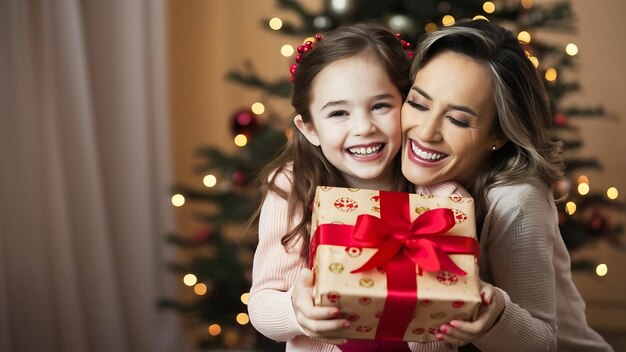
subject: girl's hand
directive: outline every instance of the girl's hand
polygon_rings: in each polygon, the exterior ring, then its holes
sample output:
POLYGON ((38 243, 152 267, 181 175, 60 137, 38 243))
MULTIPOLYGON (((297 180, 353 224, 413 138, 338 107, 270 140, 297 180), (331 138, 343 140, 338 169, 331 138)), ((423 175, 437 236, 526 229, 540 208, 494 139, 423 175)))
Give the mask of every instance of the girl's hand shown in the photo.
POLYGON ((472 322, 457 320, 453 320, 446 324, 442 324, 440 328, 440 332, 436 334, 437 339, 455 345, 463 345, 472 342, 481 337, 493 326, 504 309, 505 305, 505 300, 501 292, 489 284, 482 281, 480 283, 481 288, 480 290, 482 301, 476 320, 472 322))
POLYGON ((341 311, 336 307, 323 307, 314 305, 313 290, 313 272, 309 269, 305 268, 300 271, 291 296, 292 304, 295 314, 297 322, 304 331, 307 336, 332 344, 342 344, 346 339, 331 339, 323 337, 325 333, 342 329, 349 326, 349 322, 345 319, 337 319, 341 311))

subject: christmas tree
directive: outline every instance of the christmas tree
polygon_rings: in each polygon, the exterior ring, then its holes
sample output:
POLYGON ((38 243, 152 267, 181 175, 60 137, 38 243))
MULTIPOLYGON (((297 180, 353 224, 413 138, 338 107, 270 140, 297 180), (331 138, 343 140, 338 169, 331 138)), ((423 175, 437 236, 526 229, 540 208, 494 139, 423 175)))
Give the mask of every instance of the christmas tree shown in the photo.
MULTIPOLYGON (((374 21, 382 23, 411 43, 416 43, 421 34, 452 24, 460 19, 484 18, 512 30, 524 44, 529 58, 543 77, 553 108, 553 137, 564 142, 566 150, 566 178, 555 185, 556 195, 567 199, 559 207, 561 233, 569 249, 573 251, 597 239, 604 239, 619 244, 620 224, 611 224, 609 214, 612 209, 624 209, 623 205, 615 200, 616 190, 608 190, 607 195, 591 192, 585 176, 577 177, 581 170, 601 167, 597 160, 577 156, 583 144, 574 121, 581 118, 603 118, 606 114, 601 106, 576 106, 563 103, 563 98, 581 89, 577 81, 567 79, 567 72, 575 68, 577 48, 574 43, 554 43, 547 40, 553 32, 572 32, 575 28, 574 14, 568 1, 542 6, 534 4, 532 0, 489 2, 474 0, 451 1, 431 0, 325 0, 321 10, 312 12, 295 0, 277 0, 277 8, 296 15, 298 21, 290 22, 275 18, 263 20, 262 26, 281 35, 293 36, 303 43, 319 32, 330 30, 345 22, 374 21)), ((234 155, 228 155, 213 147, 199 147, 197 172, 204 177, 204 186, 180 185, 175 187, 173 201, 204 203, 209 210, 198 213, 195 220, 202 224, 197 232, 192 234, 172 234, 168 237, 171 243, 179 246, 189 260, 169 265, 170 269, 178 273, 193 293, 178 300, 163 299, 162 307, 175 308, 190 315, 190 330, 198 329, 197 340, 201 348, 227 347, 242 350, 282 350, 285 346, 268 340, 252 328, 245 312, 256 235, 242 226, 249 218, 259 203, 258 185, 254 181, 255 172, 287 142, 289 115, 266 112, 263 103, 254 103, 250 109, 233 111, 231 122, 234 141, 241 149, 234 155)), ((229 72, 227 79, 260 91, 265 95, 289 99, 291 90, 287 63, 284 76, 269 80, 261 78, 251 66, 229 72)), ((594 257, 571 263, 574 269, 595 269, 594 257)), ((293 56, 296 49, 287 46, 282 52, 283 56, 293 56)))

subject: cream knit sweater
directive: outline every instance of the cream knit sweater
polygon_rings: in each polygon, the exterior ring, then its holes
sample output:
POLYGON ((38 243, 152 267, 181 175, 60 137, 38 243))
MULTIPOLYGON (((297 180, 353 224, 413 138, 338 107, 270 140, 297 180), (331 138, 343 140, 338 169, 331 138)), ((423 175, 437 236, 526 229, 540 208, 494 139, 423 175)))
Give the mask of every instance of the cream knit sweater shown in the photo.
MULTIPOLYGON (((481 278, 502 289, 507 301, 505 309, 498 323, 475 344, 484 351, 556 351, 556 321, 560 322, 559 339, 559 351, 612 351, 598 335, 587 327, 584 312, 584 304, 573 284, 569 272, 569 257, 556 227, 556 211, 548 189, 529 185, 497 188, 491 191, 489 196, 490 206, 481 235, 481 278), (513 304, 504 291, 511 293, 513 304)), ((299 243, 285 251, 279 240, 298 219, 289 222, 286 200, 271 192, 264 201, 259 224, 259 243, 254 257, 252 286, 248 306, 251 322, 259 332, 276 341, 287 341, 286 351, 339 351, 337 347, 313 340, 304 335, 296 320, 291 301, 291 291, 301 268, 306 267, 306 263, 299 254, 303 244, 299 243)), ((453 183, 445 183, 437 186, 421 187, 418 192, 428 194, 445 195, 456 194, 468 196, 465 190, 453 183)), ((451 351, 439 342, 426 343, 408 343, 412 351, 451 351)), ((290 189, 291 173, 277 176, 277 185, 286 190, 290 189)))

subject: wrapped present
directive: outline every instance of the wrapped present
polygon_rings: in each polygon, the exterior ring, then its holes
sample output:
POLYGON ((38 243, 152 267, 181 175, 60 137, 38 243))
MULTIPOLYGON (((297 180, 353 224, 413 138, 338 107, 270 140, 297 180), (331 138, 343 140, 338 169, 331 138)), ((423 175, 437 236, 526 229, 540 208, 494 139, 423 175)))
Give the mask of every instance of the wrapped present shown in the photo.
POLYGON ((441 324, 455 319, 474 320, 481 302, 478 271, 478 245, 476 239, 473 199, 458 196, 442 197, 403 193, 333 187, 317 187, 311 226, 310 263, 315 275, 314 293, 316 305, 340 307, 342 313, 351 323, 348 328, 332 333, 328 337, 398 341, 436 341, 435 334, 441 324))

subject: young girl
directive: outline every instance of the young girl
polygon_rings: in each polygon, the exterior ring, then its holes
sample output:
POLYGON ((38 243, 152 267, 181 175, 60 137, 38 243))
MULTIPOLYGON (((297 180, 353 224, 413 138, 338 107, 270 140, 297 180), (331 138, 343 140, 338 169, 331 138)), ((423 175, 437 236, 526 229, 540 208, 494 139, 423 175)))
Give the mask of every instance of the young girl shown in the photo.
POLYGON ((337 351, 337 347, 311 338, 322 336, 325 331, 340 329, 349 322, 344 319, 336 319, 339 310, 333 307, 309 307, 303 312, 292 305, 292 291, 300 271, 304 271, 300 278, 304 286, 311 286, 312 274, 306 267, 312 203, 316 186, 320 185, 396 191, 408 191, 408 185, 401 174, 399 161, 401 140, 400 113, 405 94, 410 87, 408 54, 398 38, 384 28, 368 24, 341 27, 324 35, 297 59, 298 63, 292 67, 294 85, 292 103, 297 114, 294 119, 293 137, 282 153, 265 168, 261 175, 265 195, 258 217, 259 242, 253 263, 253 279, 248 306, 251 321, 256 329, 271 339, 287 342, 287 351, 337 351))

